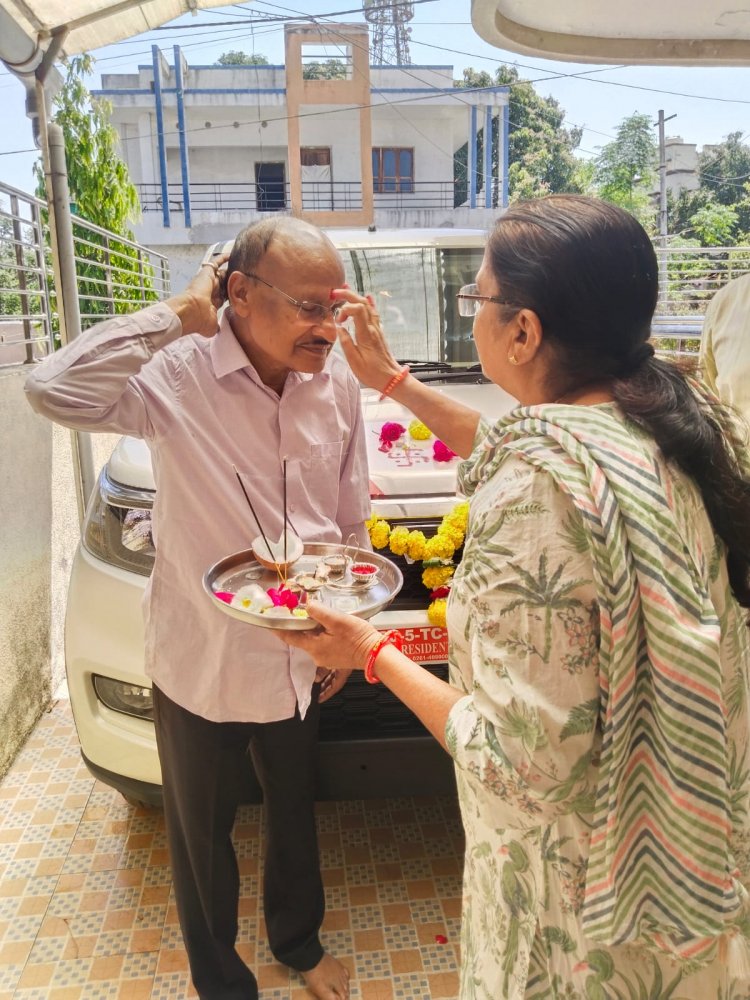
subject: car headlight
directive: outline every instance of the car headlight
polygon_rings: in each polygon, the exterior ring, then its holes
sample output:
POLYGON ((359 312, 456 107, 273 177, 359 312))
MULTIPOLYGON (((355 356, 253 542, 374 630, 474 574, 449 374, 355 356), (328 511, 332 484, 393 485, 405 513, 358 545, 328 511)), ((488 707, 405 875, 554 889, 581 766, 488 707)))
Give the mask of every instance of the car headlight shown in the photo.
POLYGON ((152 571, 155 553, 151 527, 151 516, 154 494, 152 490, 141 490, 123 486, 110 479, 105 468, 100 476, 87 510, 82 539, 83 545, 94 556, 116 567, 148 577, 152 571))
POLYGON ((153 721, 153 702, 151 689, 137 685, 127 683, 95 674, 93 678, 93 684, 98 699, 106 706, 114 711, 137 718, 153 721))

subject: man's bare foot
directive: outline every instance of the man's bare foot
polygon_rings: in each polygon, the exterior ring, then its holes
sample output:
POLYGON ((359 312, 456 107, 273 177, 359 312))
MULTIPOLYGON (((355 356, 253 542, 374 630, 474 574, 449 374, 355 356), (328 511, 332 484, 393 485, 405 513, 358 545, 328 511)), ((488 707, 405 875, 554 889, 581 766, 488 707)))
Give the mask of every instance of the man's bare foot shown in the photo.
POLYGON ((331 955, 326 952, 322 959, 313 969, 301 973, 308 988, 318 1000, 349 1000, 349 973, 345 966, 331 955))

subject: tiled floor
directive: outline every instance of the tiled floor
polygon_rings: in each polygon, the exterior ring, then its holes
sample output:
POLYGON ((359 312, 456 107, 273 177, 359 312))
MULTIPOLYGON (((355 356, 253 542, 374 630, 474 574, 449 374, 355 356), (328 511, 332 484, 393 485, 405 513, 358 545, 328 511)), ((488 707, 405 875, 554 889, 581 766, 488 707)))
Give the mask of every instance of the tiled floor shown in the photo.
MULTIPOLYGON (((68 701, 61 700, 44 716, 0 786, 0 1000, 162 1000, 193 997, 174 906, 161 813, 131 808, 117 793, 95 781, 82 764, 68 701)), ((462 834, 454 800, 426 798, 320 803, 318 819, 327 908, 323 940, 327 948, 343 960, 352 974, 352 1000, 449 1000, 456 997, 462 834)), ((235 831, 243 881, 240 920, 240 950, 259 978, 262 1000, 310 1000, 300 977, 274 962, 265 940, 260 900, 261 806, 246 806, 241 811, 235 831)))

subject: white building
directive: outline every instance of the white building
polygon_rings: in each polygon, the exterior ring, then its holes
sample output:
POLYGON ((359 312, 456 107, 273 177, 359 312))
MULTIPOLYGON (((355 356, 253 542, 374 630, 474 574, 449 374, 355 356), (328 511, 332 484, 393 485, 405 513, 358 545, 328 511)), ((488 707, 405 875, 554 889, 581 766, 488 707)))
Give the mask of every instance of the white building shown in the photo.
MULTIPOLYGON (((686 143, 681 136, 668 136, 665 140, 666 183, 668 191, 677 197, 682 190, 690 192, 698 190, 700 186, 699 165, 699 158, 702 153, 708 153, 717 147, 710 145, 705 145, 700 151, 695 143, 686 143)), ((651 193, 656 196, 659 192, 658 175, 651 193)))
POLYGON ((103 75, 100 94, 111 102, 126 161, 142 198, 143 218, 136 228, 138 240, 168 255, 178 288, 206 246, 231 237, 246 224, 271 212, 287 212, 326 227, 394 228, 440 226, 487 228, 507 201, 508 87, 502 86, 472 90, 454 88, 452 66, 370 67, 368 26, 361 24, 299 24, 286 27, 285 66, 188 66, 180 47, 174 46, 172 66, 154 45, 151 64, 139 66, 137 73, 103 75), (302 69, 334 44, 341 55, 343 79, 307 79, 302 69), (482 136, 496 131, 498 154, 494 159, 482 136), (469 165, 456 166, 459 150, 469 165))

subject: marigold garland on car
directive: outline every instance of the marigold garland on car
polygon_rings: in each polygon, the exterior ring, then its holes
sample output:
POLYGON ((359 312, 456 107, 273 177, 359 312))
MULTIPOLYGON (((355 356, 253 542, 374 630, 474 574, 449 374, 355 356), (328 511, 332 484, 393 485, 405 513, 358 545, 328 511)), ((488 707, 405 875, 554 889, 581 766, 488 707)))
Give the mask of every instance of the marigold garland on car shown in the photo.
POLYGON ((372 545, 376 549, 388 548, 394 555, 402 556, 409 562, 423 561, 422 583, 430 591, 446 591, 431 602, 427 609, 428 619, 432 625, 445 626, 446 598, 455 569, 453 557, 463 544, 468 522, 468 501, 460 503, 444 516, 435 534, 427 538, 422 531, 408 529, 401 526, 391 527, 388 521, 374 515, 365 522, 372 545))

